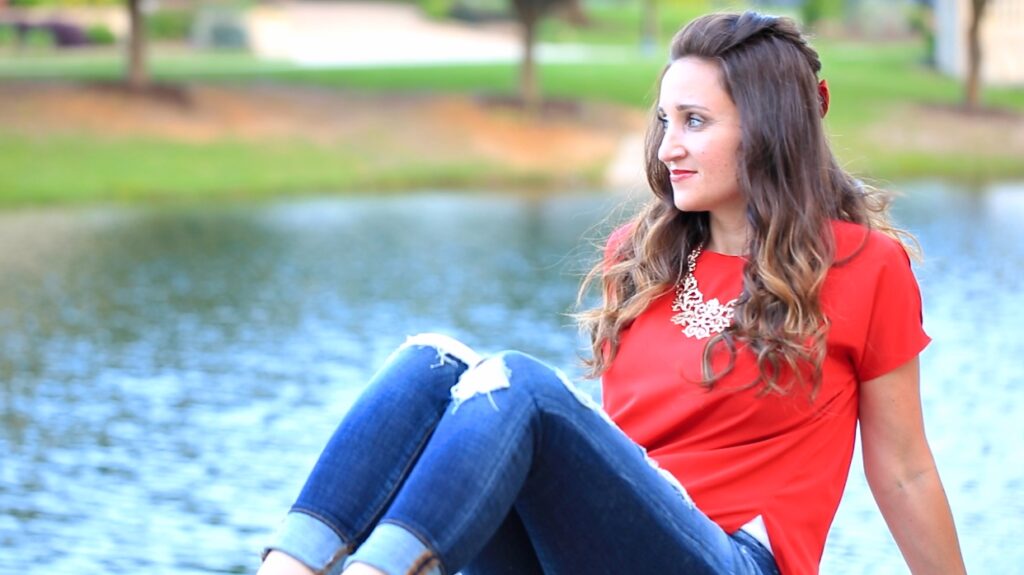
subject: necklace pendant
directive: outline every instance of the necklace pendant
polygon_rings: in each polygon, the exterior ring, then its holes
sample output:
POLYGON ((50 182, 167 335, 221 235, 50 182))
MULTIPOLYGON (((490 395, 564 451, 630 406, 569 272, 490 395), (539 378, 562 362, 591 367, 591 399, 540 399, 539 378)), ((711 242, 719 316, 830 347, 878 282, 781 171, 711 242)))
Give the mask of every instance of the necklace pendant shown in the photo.
POLYGON ((723 305, 716 297, 705 302, 704 297, 699 289, 694 273, 697 259, 701 252, 701 246, 697 246, 687 257, 687 274, 682 282, 676 284, 676 297, 672 305, 672 311, 678 312, 671 317, 671 322, 682 327, 682 332, 686 337, 701 339, 720 333, 731 325, 734 314, 734 307, 737 299, 732 299, 723 305))

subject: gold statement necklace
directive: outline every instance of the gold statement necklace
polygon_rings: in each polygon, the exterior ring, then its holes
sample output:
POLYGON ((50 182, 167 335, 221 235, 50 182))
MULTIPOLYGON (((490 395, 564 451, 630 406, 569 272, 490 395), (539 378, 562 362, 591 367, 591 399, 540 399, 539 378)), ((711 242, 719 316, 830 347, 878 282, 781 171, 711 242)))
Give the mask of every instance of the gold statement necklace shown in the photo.
POLYGON ((681 283, 676 283, 676 297, 672 306, 672 311, 677 312, 671 319, 672 323, 683 327, 682 332, 685 336, 698 339, 706 338, 713 334, 721 333, 730 325, 734 315, 735 298, 722 305, 716 297, 706 302, 698 286, 694 273, 697 259, 702 251, 702 246, 699 245, 687 255, 687 272, 681 283))

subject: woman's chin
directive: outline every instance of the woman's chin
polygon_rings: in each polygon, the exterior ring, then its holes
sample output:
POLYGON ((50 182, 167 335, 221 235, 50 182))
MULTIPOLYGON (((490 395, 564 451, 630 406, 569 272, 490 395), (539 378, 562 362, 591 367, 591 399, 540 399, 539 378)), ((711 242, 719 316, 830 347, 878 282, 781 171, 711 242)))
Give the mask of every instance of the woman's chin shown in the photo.
POLYGON ((676 209, 682 212, 695 212, 706 211, 706 209, 702 207, 695 202, 693 202, 691 198, 681 197, 677 194, 674 198, 674 205, 676 209))

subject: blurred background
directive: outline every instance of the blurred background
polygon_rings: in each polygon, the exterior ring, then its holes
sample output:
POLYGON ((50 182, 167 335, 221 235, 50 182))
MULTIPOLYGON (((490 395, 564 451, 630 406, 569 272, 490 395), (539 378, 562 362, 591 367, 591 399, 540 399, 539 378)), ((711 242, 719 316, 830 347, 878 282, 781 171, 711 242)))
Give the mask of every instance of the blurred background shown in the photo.
MULTIPOLYGON (((922 357, 925 417, 971 573, 1013 573, 1024 561, 1017 537, 1024 511, 1024 341, 1024 35, 1024 0, 822 0, 758 2, 662 0, 304 0, 0 0, 0 573, 254 573, 262 544, 291 503, 327 437, 373 370, 407 334, 443 331, 487 351, 521 348, 575 373, 585 345, 568 318, 581 274, 595 258, 594 243, 643 199, 642 134, 671 35, 697 14, 750 8, 793 16, 813 37, 833 96, 826 127, 842 165, 867 181, 900 192, 893 209, 898 223, 918 236, 926 258, 916 266, 925 302, 925 327, 935 340, 922 357)), ((821 565, 824 574, 907 573, 866 487, 858 456, 821 565)), ((580 383, 597 396, 596 381, 580 383)))

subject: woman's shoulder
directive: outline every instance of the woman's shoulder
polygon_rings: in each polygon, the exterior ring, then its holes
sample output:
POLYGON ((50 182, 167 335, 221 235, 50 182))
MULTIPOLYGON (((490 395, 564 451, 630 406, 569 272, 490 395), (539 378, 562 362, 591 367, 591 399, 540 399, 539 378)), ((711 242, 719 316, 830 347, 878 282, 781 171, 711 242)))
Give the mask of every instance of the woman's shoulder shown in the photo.
POLYGON ((843 265, 848 263, 852 265, 883 265, 888 262, 895 261, 909 261, 905 246, 896 238, 883 232, 858 223, 836 220, 831 220, 831 227, 835 243, 835 259, 836 265, 843 265))
POLYGON ((629 221, 616 227, 609 235, 606 241, 604 251, 604 260, 606 264, 620 260, 619 251, 629 238, 636 224, 636 221, 629 221))
POLYGON ((608 247, 617 247, 625 241, 632 232, 637 223, 631 220, 616 226, 608 236, 607 243, 608 247))

